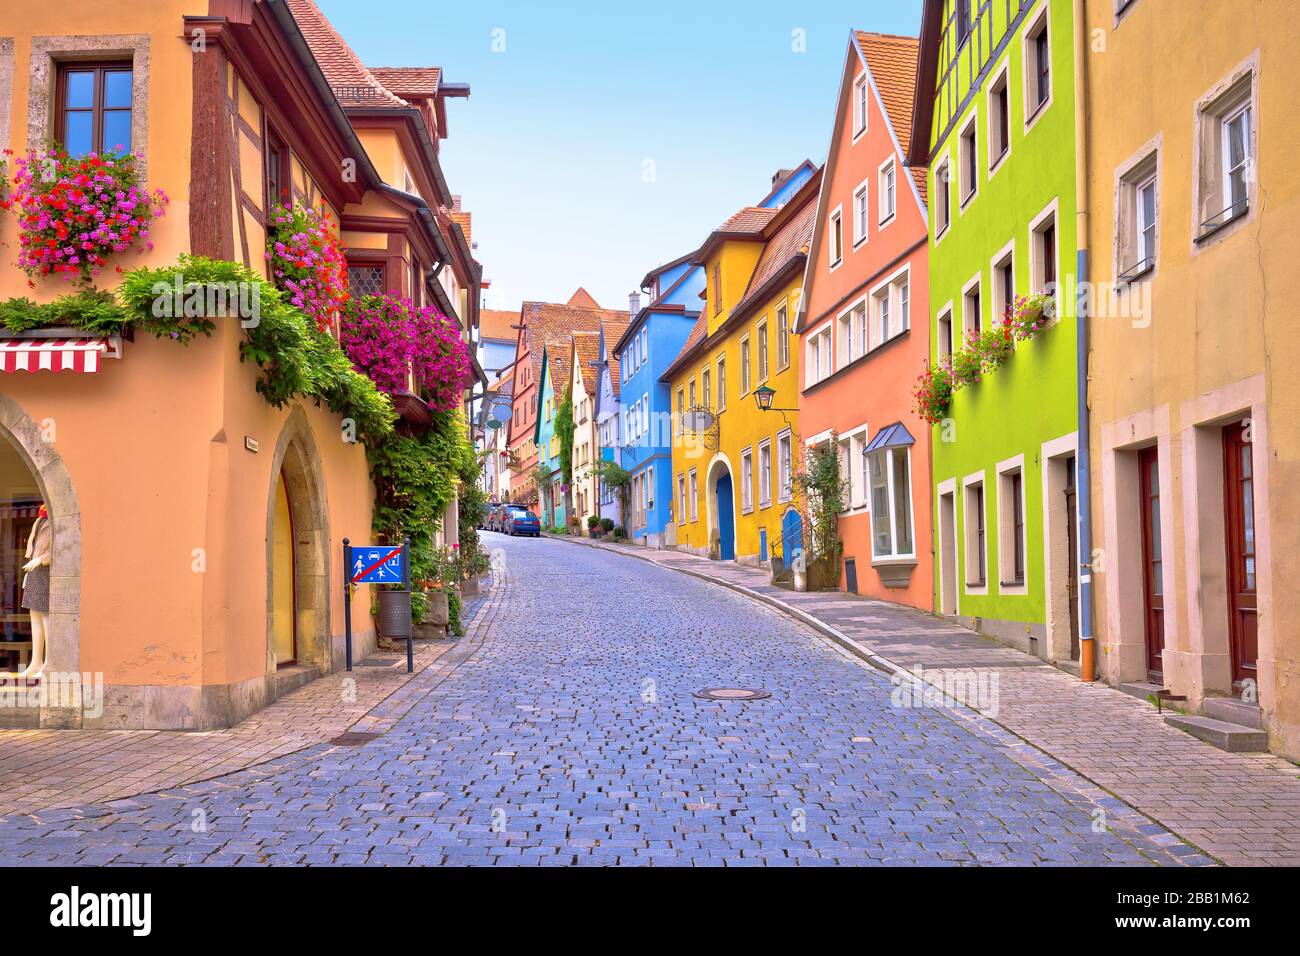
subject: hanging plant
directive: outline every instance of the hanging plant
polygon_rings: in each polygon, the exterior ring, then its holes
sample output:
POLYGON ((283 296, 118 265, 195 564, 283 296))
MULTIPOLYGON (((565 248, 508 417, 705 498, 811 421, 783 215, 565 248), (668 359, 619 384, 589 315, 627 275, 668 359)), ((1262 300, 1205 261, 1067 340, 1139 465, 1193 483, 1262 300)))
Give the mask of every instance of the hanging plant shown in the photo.
POLYGON ((349 299, 346 260, 327 211, 317 211, 296 204, 275 206, 269 219, 266 257, 273 280, 287 295, 291 304, 309 317, 320 331, 332 330, 336 318, 349 299))
POLYGON ((951 368, 946 362, 926 369, 919 378, 914 395, 915 402, 914 409, 917 415, 931 425, 937 424, 944 418, 950 403, 954 387, 951 368))
POLYGON ((472 369, 467 348, 455 323, 432 306, 415 309, 409 301, 393 292, 383 296, 369 296, 350 301, 344 312, 340 333, 341 344, 356 367, 370 377, 380 389, 390 393, 406 390, 410 376, 426 394, 429 406, 435 411, 450 411, 458 407, 465 389, 472 379, 472 369))
POLYGON ((1055 303, 1054 297, 1041 293, 1029 296, 1017 296, 1012 305, 1008 306, 1005 319, 1006 324, 1010 326, 1017 340, 1026 340, 1041 331, 1052 320, 1055 303))
POLYGON ((58 146, 17 157, 12 194, 6 201, 18 212, 19 246, 18 266, 29 276, 28 284, 34 287, 34 279, 56 274, 88 284, 105 269, 109 256, 132 249, 152 249, 148 231, 153 220, 161 216, 169 198, 159 189, 150 194, 139 182, 135 157, 130 153, 108 151, 73 157, 58 146))

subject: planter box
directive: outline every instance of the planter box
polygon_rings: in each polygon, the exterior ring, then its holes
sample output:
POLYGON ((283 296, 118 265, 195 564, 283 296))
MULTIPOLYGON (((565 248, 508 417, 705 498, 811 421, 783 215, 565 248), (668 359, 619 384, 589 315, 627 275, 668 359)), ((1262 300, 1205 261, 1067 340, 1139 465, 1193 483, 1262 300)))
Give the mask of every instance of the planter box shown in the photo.
POLYGON ((462 582, 461 591, 463 597, 473 597, 479 595, 479 579, 476 577, 469 577, 462 582))
POLYGON ((430 626, 443 629, 444 633, 449 620, 448 596, 445 590, 431 590, 425 593, 429 602, 424 620, 420 626, 430 626))

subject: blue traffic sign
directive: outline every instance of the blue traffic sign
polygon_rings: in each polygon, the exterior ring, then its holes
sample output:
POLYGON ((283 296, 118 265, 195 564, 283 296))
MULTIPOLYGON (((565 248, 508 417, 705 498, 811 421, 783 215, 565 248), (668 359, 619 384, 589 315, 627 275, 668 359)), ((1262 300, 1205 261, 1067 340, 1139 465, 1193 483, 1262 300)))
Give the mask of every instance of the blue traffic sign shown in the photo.
POLYGON ((382 546, 352 546, 351 554, 350 581, 355 584, 398 584, 404 582, 403 553, 402 545, 384 545, 382 546))

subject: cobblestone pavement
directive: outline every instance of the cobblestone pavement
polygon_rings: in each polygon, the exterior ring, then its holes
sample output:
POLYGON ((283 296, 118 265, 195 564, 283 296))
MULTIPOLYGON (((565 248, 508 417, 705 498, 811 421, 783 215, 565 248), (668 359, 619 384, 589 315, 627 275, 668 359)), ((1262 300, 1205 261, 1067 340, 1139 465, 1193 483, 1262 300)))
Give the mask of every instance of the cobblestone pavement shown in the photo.
POLYGON ((908 669, 922 666, 928 678, 941 678, 954 670, 997 681, 1000 693, 995 723, 1052 756, 1222 862, 1232 865, 1300 865, 1300 767, 1272 753, 1227 753, 1168 725, 1154 706, 1101 683, 1086 683, 1038 659, 934 615, 896 604, 838 592, 795 592, 771 586, 766 572, 732 563, 710 561, 684 553, 566 539, 631 555, 754 594, 831 628, 827 632, 859 653, 908 669))
POLYGON ((0 819, 0 864, 416 864, 825 865, 838 863, 975 864, 1123 864, 1212 862, 1195 849, 1000 727, 968 711, 892 706, 890 680, 765 604, 675 572, 555 541, 488 538, 505 556, 497 584, 467 637, 450 653, 406 684, 365 727, 380 736, 363 747, 317 746, 223 778, 121 801, 0 819), (772 696, 753 702, 712 702, 692 696, 697 689, 724 686, 765 688, 772 696))

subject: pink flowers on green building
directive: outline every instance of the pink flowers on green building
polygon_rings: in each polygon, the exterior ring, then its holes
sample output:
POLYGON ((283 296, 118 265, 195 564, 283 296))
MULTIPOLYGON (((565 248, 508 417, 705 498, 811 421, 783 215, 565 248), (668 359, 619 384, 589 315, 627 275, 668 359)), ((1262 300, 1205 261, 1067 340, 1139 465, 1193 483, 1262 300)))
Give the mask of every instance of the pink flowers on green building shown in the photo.
POLYGON ((370 296, 350 302, 344 313, 339 339, 354 365, 370 377, 381 390, 391 393, 410 389, 412 383, 423 392, 430 408, 436 411, 451 411, 458 407, 472 379, 472 368, 468 351, 455 322, 431 306, 415 307, 409 300, 394 293, 383 296, 370 296))
POLYGON ((162 213, 169 199, 160 189, 151 193, 139 182, 134 155, 112 151, 72 157, 60 147, 33 151, 17 158, 11 193, 4 198, 3 207, 17 211, 19 237, 18 266, 32 279, 54 275, 90 282, 103 271, 111 255, 133 249, 152 249, 148 228, 162 213))

